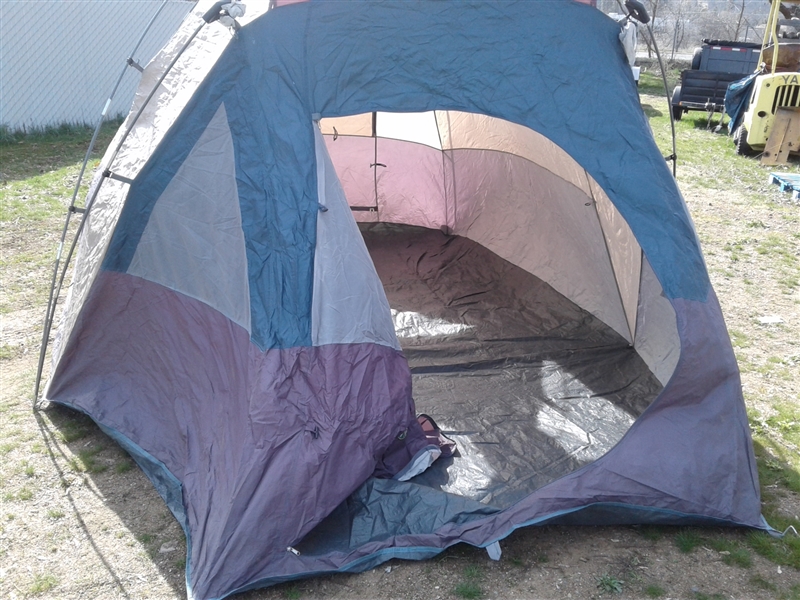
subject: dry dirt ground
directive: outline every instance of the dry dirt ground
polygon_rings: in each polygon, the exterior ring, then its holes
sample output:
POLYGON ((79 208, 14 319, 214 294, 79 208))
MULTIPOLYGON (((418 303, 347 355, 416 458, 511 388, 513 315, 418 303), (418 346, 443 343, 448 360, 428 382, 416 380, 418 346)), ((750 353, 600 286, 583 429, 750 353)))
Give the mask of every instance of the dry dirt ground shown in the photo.
MULTIPOLYGON (((16 309, 1 315, 0 346, 6 349, 0 363, 0 418, 5 439, 0 439, 0 598, 107 599, 184 598, 184 535, 149 482, 128 457, 90 422, 59 408, 33 415, 31 397, 43 308, 40 302, 49 276, 48 264, 13 260, 2 275, 3 294, 13 289, 18 297, 28 298, 16 309)), ((519 530, 501 543, 503 559, 491 562, 483 550, 459 545, 425 562, 392 561, 364 574, 327 576, 243 594, 241 599, 316 598, 375 598, 430 599, 473 598, 601 598, 800 598, 800 571, 779 566, 751 552, 751 566, 736 563, 718 541, 737 543, 748 535, 748 531, 621 527, 545 527, 519 530), (692 552, 682 552, 676 543, 681 536, 694 538, 697 544, 692 552)), ((800 290, 779 267, 769 267, 760 251, 776 231, 800 232, 800 207, 776 192, 756 202, 743 191, 704 188, 687 182, 682 189, 698 228, 712 278, 736 346, 750 409, 768 415, 770 397, 796 402, 800 394, 796 369, 800 360, 800 290), (782 322, 764 325, 759 318, 778 315, 782 322)), ((3 258, 35 252, 41 244, 52 248, 61 223, 53 222, 52 234, 6 226, 1 232, 3 258)), ((795 517, 800 511, 800 498, 788 492, 780 498, 782 512, 795 517)), ((790 251, 799 254, 799 237, 790 251)))

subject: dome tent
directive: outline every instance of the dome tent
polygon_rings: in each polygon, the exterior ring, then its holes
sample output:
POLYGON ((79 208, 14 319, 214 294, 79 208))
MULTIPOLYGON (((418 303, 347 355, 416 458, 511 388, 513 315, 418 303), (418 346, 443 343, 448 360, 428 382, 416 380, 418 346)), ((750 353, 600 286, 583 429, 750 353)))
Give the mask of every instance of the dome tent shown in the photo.
POLYGON ((146 70, 132 112, 104 159, 95 182, 45 398, 84 411, 136 458, 183 527, 187 537, 187 587, 190 597, 209 598, 323 572, 366 570, 390 558, 427 558, 460 541, 489 548, 518 527, 542 523, 712 523, 767 528, 761 516, 757 476, 735 358, 686 207, 648 130, 614 22, 591 7, 566 0, 555 2, 302 2, 247 16, 235 34, 194 14, 146 70), (446 459, 423 436, 416 412, 431 414, 458 450, 446 459))

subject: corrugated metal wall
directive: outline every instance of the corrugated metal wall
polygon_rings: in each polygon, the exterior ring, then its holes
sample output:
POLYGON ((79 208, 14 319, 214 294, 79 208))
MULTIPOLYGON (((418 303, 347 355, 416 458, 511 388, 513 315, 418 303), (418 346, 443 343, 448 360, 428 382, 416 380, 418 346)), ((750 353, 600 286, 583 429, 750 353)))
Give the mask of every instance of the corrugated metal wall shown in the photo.
MULTIPOLYGON (((27 130, 66 123, 96 123, 126 61, 149 22, 164 2, 160 0, 0 0, 0 123, 12 130, 27 130)), ((167 0, 163 9, 133 58, 144 66, 171 36, 195 2, 185 0, 167 0)), ((128 113, 140 75, 136 69, 128 68, 108 113, 110 117, 128 113)))

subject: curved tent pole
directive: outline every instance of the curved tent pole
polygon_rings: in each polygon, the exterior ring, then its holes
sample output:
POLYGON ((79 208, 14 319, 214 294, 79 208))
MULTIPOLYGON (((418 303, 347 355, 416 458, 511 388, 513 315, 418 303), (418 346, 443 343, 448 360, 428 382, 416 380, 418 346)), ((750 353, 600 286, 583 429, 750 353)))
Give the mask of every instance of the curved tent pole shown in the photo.
MULTIPOLYGON (((665 159, 672 162, 672 174, 675 179, 677 176, 677 157, 676 142, 675 119, 672 110, 668 110, 671 128, 672 154, 665 159)), ((654 47, 661 71, 667 103, 669 108, 670 97, 665 69, 657 44, 653 31, 649 23, 646 26, 654 47)))
MULTIPOLYGON (((634 19, 645 25, 655 50, 661 73, 665 91, 665 97, 669 107, 670 97, 665 68, 660 53, 657 42, 650 24, 650 18, 643 4, 637 0, 626 0, 624 6, 621 0, 616 1, 622 11, 627 14, 627 20, 634 19)), ((672 163, 672 174, 675 179, 677 175, 676 171, 677 161, 676 138, 675 123, 674 116, 671 110, 669 112, 671 128, 672 154, 664 158, 672 163)))
POLYGON ((141 71, 140 67, 133 58, 152 26, 167 4, 167 0, 163 0, 156 12, 148 23, 139 39, 130 54, 103 108, 93 133, 77 179, 62 231, 55 259, 47 307, 43 325, 43 333, 34 391, 34 411, 36 406, 49 336, 58 296, 55 292, 61 258, 72 214, 85 211, 75 206, 85 172, 101 128, 106 119, 108 110, 128 68, 133 67, 141 71))
MULTIPOLYGON (((129 66, 139 67, 132 58, 129 58, 110 97, 107 101, 90 143, 75 189, 58 249, 53 274, 49 299, 43 327, 43 333, 33 397, 33 411, 37 410, 41 380, 46 353, 58 298, 73 254, 91 209, 104 180, 111 176, 110 168, 106 169, 83 209, 77 208, 75 204, 81 181, 101 126, 105 119, 107 110, 124 74, 129 66), (71 213, 82 213, 82 217, 65 259, 59 277, 59 266, 71 213)), ((223 2, 218 2, 203 16, 203 20, 176 54, 153 87, 121 137, 108 163, 109 167, 113 164, 120 150, 139 118, 162 83, 184 52, 206 24, 218 20, 223 2)), ((166 5, 167 0, 164 0, 137 43, 134 52, 137 50, 155 20, 166 5)))

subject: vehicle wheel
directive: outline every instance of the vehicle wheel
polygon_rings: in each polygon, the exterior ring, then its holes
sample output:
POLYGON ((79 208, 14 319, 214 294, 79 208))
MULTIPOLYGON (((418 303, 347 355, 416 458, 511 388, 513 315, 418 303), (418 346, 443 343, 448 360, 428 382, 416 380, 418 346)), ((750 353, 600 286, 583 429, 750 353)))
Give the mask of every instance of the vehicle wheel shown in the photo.
POLYGON ((676 86, 673 91, 671 102, 671 107, 673 118, 677 121, 681 119, 684 109, 679 106, 681 95, 681 86, 676 86))
POLYGON ((734 139, 736 146, 736 153, 742 156, 750 156, 756 153, 754 149, 747 143, 747 137, 748 133, 744 125, 741 125, 734 134, 734 139))
POLYGON ((691 70, 699 70, 700 66, 702 54, 702 48, 695 48, 691 62, 691 70))

